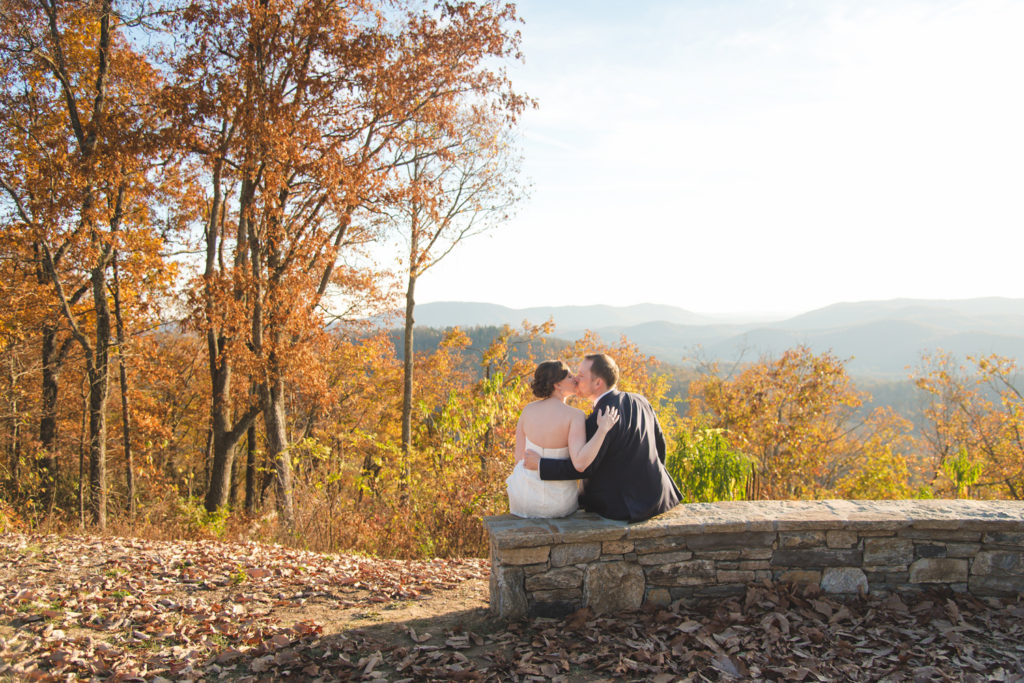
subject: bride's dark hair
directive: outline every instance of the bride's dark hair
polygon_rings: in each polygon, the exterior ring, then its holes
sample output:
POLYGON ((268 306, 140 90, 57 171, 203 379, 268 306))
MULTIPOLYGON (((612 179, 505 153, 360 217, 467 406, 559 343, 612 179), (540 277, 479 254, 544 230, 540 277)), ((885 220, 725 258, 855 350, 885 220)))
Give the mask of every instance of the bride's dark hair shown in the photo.
POLYGON ((554 385, 566 378, 570 373, 570 368, 563 360, 550 360, 542 362, 538 365, 535 371, 534 376, 530 384, 532 391, 536 397, 543 399, 552 395, 554 389, 554 385))

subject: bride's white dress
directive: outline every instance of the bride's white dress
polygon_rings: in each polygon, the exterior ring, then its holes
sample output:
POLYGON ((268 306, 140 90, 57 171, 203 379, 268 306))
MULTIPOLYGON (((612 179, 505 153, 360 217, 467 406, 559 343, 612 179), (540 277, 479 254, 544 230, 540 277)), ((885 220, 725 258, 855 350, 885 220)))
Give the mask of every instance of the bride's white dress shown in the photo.
MULTIPOLYGON (((579 484, 577 480, 541 480, 538 471, 525 469, 521 460, 506 481, 510 512, 516 516, 530 518, 546 518, 567 516, 575 511, 578 507, 579 484)), ((526 439, 526 450, 533 450, 545 458, 566 459, 570 457, 568 447, 558 448, 542 448, 526 439)))

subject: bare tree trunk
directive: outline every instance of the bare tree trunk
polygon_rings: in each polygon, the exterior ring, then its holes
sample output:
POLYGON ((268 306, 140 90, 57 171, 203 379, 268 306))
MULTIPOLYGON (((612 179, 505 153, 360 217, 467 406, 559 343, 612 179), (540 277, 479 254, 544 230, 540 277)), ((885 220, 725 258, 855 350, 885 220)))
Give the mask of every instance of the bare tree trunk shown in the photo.
POLYGON ((52 519, 55 507, 56 499, 56 483, 58 480, 60 473, 60 460, 55 458, 54 461, 54 469, 52 470, 53 484, 53 495, 51 495, 47 505, 47 514, 48 518, 52 519))
MULTIPOLYGON (((209 329, 207 336, 212 393, 211 412, 212 450, 208 457, 209 468, 208 485, 204 504, 207 511, 213 512, 228 502, 236 447, 242 436, 260 413, 260 405, 255 401, 238 420, 234 422, 231 407, 231 386, 233 370, 228 351, 229 339, 217 330, 209 329)), ((217 272, 217 254, 221 243, 223 228, 221 220, 222 203, 220 181, 223 162, 219 160, 214 169, 214 200, 207 228, 207 245, 206 276, 209 282, 217 272)), ((248 261, 247 224, 244 218, 239 220, 235 262, 236 267, 243 268, 248 261)), ((244 208, 251 201, 254 185, 247 181, 243 183, 240 200, 244 208)), ((212 306, 217 293, 209 290, 206 293, 209 321, 213 320, 212 306)), ((245 297, 244 291, 239 287, 235 292, 235 298, 245 297)))
POLYGON ((89 412, 89 408, 88 399, 89 395, 88 388, 88 375, 83 378, 82 396, 82 415, 80 431, 79 452, 78 500, 79 519, 81 528, 86 527, 86 508, 84 491, 85 483, 85 462, 87 419, 89 412))
POLYGON ((232 420, 230 402, 230 385, 232 369, 229 361, 223 357, 223 338, 220 338, 211 330, 208 334, 208 343, 210 347, 212 387, 211 424, 208 441, 207 456, 207 465, 209 469, 208 486, 204 503, 208 512, 214 512, 226 502, 228 484, 226 476, 234 456, 234 444, 227 438, 232 420), (220 358, 219 368, 213 364, 220 358))
POLYGON ((221 383, 221 388, 214 391, 215 400, 212 409, 213 423, 211 431, 210 450, 208 454, 208 487, 204 503, 207 510, 212 512, 227 503, 230 493, 236 446, 261 411, 260 405, 256 403, 228 429, 232 424, 230 407, 223 386, 218 377, 221 373, 215 371, 213 379, 215 387, 221 383))
POLYGON ((251 423, 247 431, 246 450, 245 495, 245 505, 246 513, 250 516, 255 516, 258 506, 257 496, 258 494, 257 487, 256 440, 256 425, 251 423))
MULTIPOLYGON (((89 283, 94 301, 95 327, 95 345, 89 341, 78 326, 76 319, 64 294, 59 277, 54 268, 52 257, 47 253, 46 268, 58 292, 66 318, 71 326, 73 336, 83 350, 86 368, 89 453, 89 508, 92 523, 102 530, 106 528, 107 483, 106 478, 106 405, 109 382, 109 350, 111 339, 110 312, 106 296, 106 268, 111 250, 103 246, 97 262, 91 271, 89 283)), ((84 472, 80 472, 79 506, 84 519, 84 496, 82 490, 84 472)), ((87 213, 88 201, 82 213, 87 213)))
POLYGON ((410 274, 408 280, 404 326, 403 365, 403 376, 402 429, 402 445, 403 459, 402 474, 404 482, 409 480, 409 455, 411 448, 411 418, 414 383, 414 364, 413 335, 416 277, 410 274))
MULTIPOLYGON (((69 336, 58 346, 59 323, 51 319, 41 325, 41 396, 39 426, 39 451, 36 457, 35 465, 40 481, 40 501, 52 514, 56 501, 56 490, 59 463, 57 449, 58 421, 59 377, 65 359, 74 341, 74 336, 69 336)), ((62 257, 60 251, 50 262, 44 257, 51 253, 37 241, 32 246, 36 259, 36 280, 41 287, 53 283, 50 270, 55 274, 62 257)), ((73 305, 88 291, 88 287, 81 287, 72 295, 69 303, 73 305)))
POLYGON ((207 448, 208 486, 204 503, 208 512, 215 512, 226 500, 226 486, 225 475, 234 456, 234 444, 226 437, 230 431, 232 418, 230 401, 232 372, 232 364, 226 353, 229 341, 225 335, 212 327, 214 298, 218 295, 211 288, 211 282, 217 273, 217 257, 221 244, 223 225, 220 219, 222 199, 221 179, 223 160, 217 158, 213 170, 213 200, 207 226, 207 247, 205 277, 207 282, 205 289, 207 320, 211 325, 207 332, 207 341, 211 383, 211 430, 208 436, 207 448))
POLYGON ((123 441, 123 448, 125 459, 125 468, 127 504, 126 509, 130 520, 134 521, 136 510, 136 498, 133 455, 131 444, 131 415, 128 394, 129 388, 127 374, 123 359, 119 355, 119 361, 122 413, 123 441))
POLYGON ((270 379, 259 388, 263 405, 263 415, 267 441, 268 458, 274 463, 276 500, 278 513, 289 530, 294 529, 294 515, 291 466, 286 429, 286 414, 284 402, 284 386, 279 376, 270 379))
POLYGON ((237 506, 237 490, 238 488, 236 480, 237 461, 233 459, 232 462, 231 470, 228 477, 230 483, 229 490, 229 501, 228 505, 231 510, 235 510, 237 506))
POLYGON ((14 484, 14 490, 20 493, 20 469, 22 450, 20 430, 21 422, 20 417, 15 414, 13 418, 12 441, 11 447, 12 477, 14 484))
POLYGON ((109 346, 111 339, 110 313, 106 296, 106 286, 105 265, 101 264, 93 269, 91 277, 96 319, 96 340, 92 362, 88 370, 90 385, 89 399, 90 479, 90 509, 92 522, 102 530, 106 528, 107 482, 106 467, 106 406, 109 382, 109 346))
MULTIPOLYGON (((402 459, 401 468, 402 486, 403 492, 410 479, 411 425, 411 417, 414 386, 414 329, 415 287, 419 273, 420 243, 419 211, 414 207, 411 215, 408 272, 404 326, 403 363, 403 374, 402 431, 402 459)), ((414 171, 419 167, 414 165, 414 171)))
POLYGON ((21 420, 19 414, 17 383, 14 354, 9 355, 9 385, 11 389, 9 407, 11 418, 11 440, 9 448, 9 478, 8 486, 11 497, 16 498, 20 493, 20 462, 21 458, 20 429, 21 420))
POLYGON ((52 509, 55 502, 56 490, 56 448, 59 362, 55 347, 57 331, 56 325, 44 324, 42 330, 42 383, 39 430, 40 454, 37 458, 36 465, 41 484, 41 500, 48 509, 52 509))
MULTIPOLYGON (((205 449, 205 457, 203 461, 204 465, 204 476, 208 486, 212 479, 212 475, 211 475, 213 463, 214 443, 214 431, 212 428, 207 430, 207 435, 205 449)), ((190 491, 190 498, 191 496, 191 489, 190 491)))
POLYGON ((225 360, 220 370, 213 370, 214 398, 212 412, 211 448, 208 460, 209 471, 207 492, 204 503, 207 510, 213 512, 228 502, 235 457, 235 450, 238 443, 260 413, 261 409, 258 403, 251 406, 243 416, 233 423, 229 401, 230 371, 230 364, 225 360))
POLYGON ((123 320, 121 311, 119 277, 117 261, 117 253, 115 252, 113 262, 113 295, 118 351, 119 377, 122 413, 123 448, 125 460, 127 510, 130 520, 134 521, 135 515, 135 488, 133 458, 131 443, 131 416, 129 394, 129 386, 125 348, 126 343, 123 320))
POLYGON ((261 503, 267 499, 267 492, 271 485, 276 481, 275 473, 265 468, 260 479, 258 499, 261 503))
MULTIPOLYGON (((287 430, 287 416, 284 398, 284 377, 283 368, 277 353, 282 347, 282 337, 284 333, 280 327, 266 328, 265 309, 273 311, 275 302, 266 300, 265 296, 273 297, 276 293, 271 285, 264 289, 261 277, 265 259, 270 281, 275 281, 281 274, 280 245, 268 240, 265 256, 261 249, 260 240, 250 234, 249 239, 251 265, 255 290, 252 296, 251 341, 255 352, 266 360, 265 378, 259 385, 259 399, 262 407, 268 458, 273 463, 277 511, 289 532, 294 530, 294 514, 291 467, 287 430), (269 332, 269 344, 265 344, 265 338, 269 332)), ((280 198, 283 204, 285 198, 282 194, 280 198)))

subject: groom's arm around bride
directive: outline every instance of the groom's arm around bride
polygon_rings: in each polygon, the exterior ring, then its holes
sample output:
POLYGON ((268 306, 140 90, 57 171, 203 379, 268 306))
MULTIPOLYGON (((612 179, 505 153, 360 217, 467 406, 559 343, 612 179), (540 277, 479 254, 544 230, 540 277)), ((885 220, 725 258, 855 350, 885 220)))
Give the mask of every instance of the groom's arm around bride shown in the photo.
POLYGON ((583 509, 614 519, 640 522, 670 509, 680 502, 681 495, 664 466, 666 454, 665 440, 656 416, 649 402, 642 395, 617 391, 618 369, 613 359, 604 354, 595 354, 586 357, 577 370, 577 394, 594 401, 594 409, 586 420, 587 439, 597 430, 597 416, 600 410, 615 407, 620 418, 608 433, 592 463, 582 472, 577 472, 570 461, 542 458, 528 454, 525 464, 530 469, 538 468, 541 480, 585 479, 579 503, 583 509))

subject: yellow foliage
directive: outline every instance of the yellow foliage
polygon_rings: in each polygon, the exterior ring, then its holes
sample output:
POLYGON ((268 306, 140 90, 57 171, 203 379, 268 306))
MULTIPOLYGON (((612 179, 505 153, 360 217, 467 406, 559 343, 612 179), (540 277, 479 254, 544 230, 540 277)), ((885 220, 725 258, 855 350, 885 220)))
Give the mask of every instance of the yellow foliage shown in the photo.
POLYGON ((930 398, 924 412, 930 423, 923 438, 928 450, 931 482, 945 495, 958 496, 957 486, 946 474, 962 453, 970 454, 980 468, 980 478, 969 486, 974 497, 1024 499, 1024 396, 1014 360, 994 355, 982 357, 967 356, 967 365, 958 365, 950 354, 940 353, 925 357, 916 378, 917 385, 930 398))

